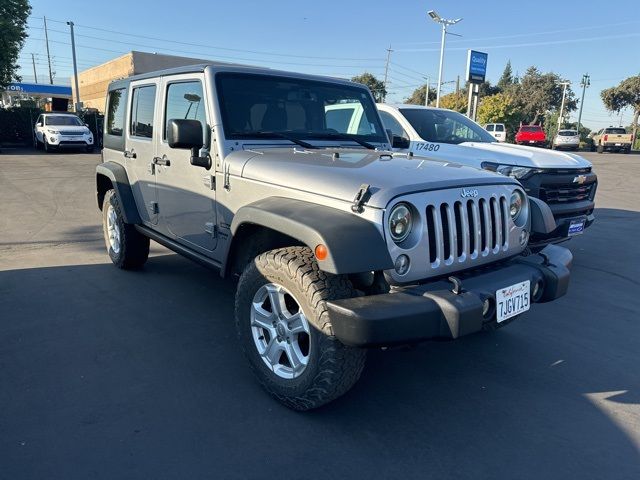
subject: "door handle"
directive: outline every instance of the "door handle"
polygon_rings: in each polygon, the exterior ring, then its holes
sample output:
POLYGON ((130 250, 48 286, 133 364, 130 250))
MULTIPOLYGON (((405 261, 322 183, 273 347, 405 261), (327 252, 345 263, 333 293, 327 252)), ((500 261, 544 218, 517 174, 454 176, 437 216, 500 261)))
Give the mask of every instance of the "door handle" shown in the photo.
POLYGON ((170 160, 164 156, 162 157, 154 157, 152 162, 154 163, 152 164, 163 166, 170 166, 170 160))
POLYGON ((133 149, 131 151, 127 150, 124 151, 123 154, 125 158, 129 158, 134 159, 138 157, 133 149))

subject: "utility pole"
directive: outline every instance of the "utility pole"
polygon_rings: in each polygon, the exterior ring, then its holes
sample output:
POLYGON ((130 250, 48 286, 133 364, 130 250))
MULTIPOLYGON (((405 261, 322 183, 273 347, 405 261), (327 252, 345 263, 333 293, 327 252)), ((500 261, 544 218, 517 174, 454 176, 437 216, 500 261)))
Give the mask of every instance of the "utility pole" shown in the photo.
POLYGON ((426 83, 425 102, 425 106, 428 106, 429 102, 430 81, 430 77, 426 77, 426 83))
POLYGON ((460 77, 458 74, 456 82, 456 95, 459 95, 460 85, 460 77))
POLYGON ((38 83, 36 69, 34 54, 32 52, 31 54, 32 58, 33 70, 35 82, 36 84, 38 83))
POLYGON ((447 26, 456 24, 462 20, 462 18, 452 20, 441 18, 435 11, 431 10, 427 12, 429 16, 434 22, 439 23, 442 27, 441 47, 440 52, 440 59, 439 68, 438 83, 436 91, 436 107, 439 107, 440 98, 440 94, 442 82, 444 55, 445 43, 447 31, 447 26))
POLYGON ((562 128, 564 108, 566 95, 566 89, 570 84, 570 82, 561 82, 560 85, 563 85, 563 92, 560 111, 558 121, 558 131, 562 128))
POLYGON ((53 78, 51 65, 51 61, 49 49, 48 32, 47 28, 46 17, 42 17, 44 18, 44 27, 46 46, 47 55, 48 63, 48 68, 49 74, 50 84, 53 84, 53 78))
POLYGON ((78 78, 76 56, 75 45, 74 28, 74 24, 71 20, 66 23, 70 26, 71 41, 72 47, 73 64, 75 85, 76 101, 74 109, 76 113, 79 111, 81 105, 78 78))
POLYGON ((580 137, 581 119, 583 108, 585 93, 586 88, 590 87, 590 77, 588 73, 583 75, 581 82, 582 90, 579 112, 578 120, 577 125, 578 130, 578 134, 580 137))
MULTIPOLYGON (((391 44, 387 50, 387 54, 385 70, 384 81, 384 90, 383 94, 387 90, 388 72, 390 60, 390 56, 393 51, 391 48, 391 44)), ((382 97, 382 98, 383 103, 386 99, 386 95, 385 93, 382 97)))

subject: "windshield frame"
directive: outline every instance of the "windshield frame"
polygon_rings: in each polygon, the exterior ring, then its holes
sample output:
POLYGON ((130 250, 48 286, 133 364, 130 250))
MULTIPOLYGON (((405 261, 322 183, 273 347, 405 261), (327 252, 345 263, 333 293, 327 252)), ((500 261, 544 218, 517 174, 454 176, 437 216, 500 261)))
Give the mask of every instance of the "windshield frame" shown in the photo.
POLYGON ((271 140, 282 141, 284 136, 294 138, 298 140, 308 140, 324 142, 355 142, 358 147, 362 147, 362 142, 370 144, 388 144, 388 139, 373 98, 369 89, 355 84, 344 83, 337 81, 282 75, 262 73, 234 72, 216 72, 215 77, 216 97, 225 140, 244 141, 260 141, 271 140), (268 132, 259 130, 244 132, 230 131, 229 111, 225 108, 224 101, 225 80, 262 79, 269 81, 299 83, 307 89, 313 91, 313 87, 327 87, 344 90, 347 95, 350 91, 353 98, 358 98, 364 115, 373 124, 378 134, 365 135, 359 134, 349 134, 345 132, 337 132, 341 138, 337 138, 335 131, 327 130, 273 130, 273 135, 269 136, 268 132))
POLYGON ((60 127, 75 127, 84 126, 84 124, 80 118, 74 115, 64 115, 48 115, 44 117, 45 122, 44 123, 45 126, 60 127), (70 124, 66 124, 50 123, 51 120, 57 118, 69 118, 74 119, 77 123, 74 125, 70 124))
POLYGON ((496 143, 496 139, 486 130, 482 126, 460 113, 455 111, 446 109, 424 108, 403 108, 398 108, 400 113, 406 120, 414 131, 423 141, 428 142, 444 144, 457 145, 464 143, 496 143), (416 127, 415 118, 411 118, 415 113, 420 114, 443 114, 448 118, 463 125, 477 135, 481 139, 464 139, 461 141, 447 141, 439 139, 430 139, 416 127))

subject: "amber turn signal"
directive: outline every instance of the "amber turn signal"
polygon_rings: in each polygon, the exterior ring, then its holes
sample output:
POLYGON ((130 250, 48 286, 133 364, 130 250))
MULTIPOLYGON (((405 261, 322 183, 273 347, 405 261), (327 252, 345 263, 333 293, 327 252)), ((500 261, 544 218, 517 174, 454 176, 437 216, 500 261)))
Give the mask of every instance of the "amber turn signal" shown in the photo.
POLYGON ((315 247, 315 255, 317 259, 321 261, 326 259, 328 255, 328 250, 326 246, 322 244, 320 244, 315 247))

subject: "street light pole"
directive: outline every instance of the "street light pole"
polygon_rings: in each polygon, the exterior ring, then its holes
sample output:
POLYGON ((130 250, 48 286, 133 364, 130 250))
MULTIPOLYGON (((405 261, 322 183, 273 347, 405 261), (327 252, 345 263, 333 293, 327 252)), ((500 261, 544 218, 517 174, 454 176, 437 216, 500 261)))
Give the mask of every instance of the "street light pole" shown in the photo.
POLYGON ((431 10, 427 12, 429 16, 434 22, 439 23, 442 27, 442 33, 440 55, 439 72, 438 79, 438 83, 436 91, 436 107, 439 107, 440 99, 440 94, 441 90, 443 69, 444 59, 444 53, 446 38, 447 30, 447 26, 456 24, 462 20, 462 18, 452 20, 441 18, 435 11, 431 10))
POLYGON ((78 78, 76 56, 75 43, 74 28, 74 24, 71 20, 66 23, 70 26, 71 39, 73 62, 74 78, 75 82, 76 100, 74 111, 77 113, 80 107, 80 98, 78 78))
POLYGON ((580 135, 581 119, 583 108, 585 93, 586 88, 590 86, 590 78, 589 74, 584 74, 581 81, 582 91, 579 112, 577 127, 578 129, 578 135, 580 135))
POLYGON ((563 92, 560 111, 558 121, 558 131, 562 128, 563 120, 563 115, 565 102, 566 94, 566 89, 570 84, 570 82, 561 82, 560 85, 563 85, 563 92))
POLYGON ((426 83, 425 102, 425 106, 428 106, 429 102, 430 81, 430 77, 426 77, 426 83))

